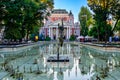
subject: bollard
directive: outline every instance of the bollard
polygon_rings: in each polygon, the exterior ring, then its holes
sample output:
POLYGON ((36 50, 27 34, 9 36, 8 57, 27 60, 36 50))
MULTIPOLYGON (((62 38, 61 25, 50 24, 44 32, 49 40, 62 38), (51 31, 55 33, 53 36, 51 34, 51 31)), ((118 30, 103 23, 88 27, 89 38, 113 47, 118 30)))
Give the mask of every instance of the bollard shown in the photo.
POLYGON ((97 80, 101 80, 99 76, 97 74, 96 79, 97 80))
POLYGON ((53 68, 53 75, 54 73, 54 66, 53 68))
POLYGON ((83 65, 81 73, 84 74, 85 73, 84 68, 84 67, 83 65))
POLYGON ((23 69, 24 67, 24 74, 26 72, 25 67, 24 65, 23 69))
POLYGON ((38 63, 36 58, 34 61, 34 64, 37 64, 38 63))
POLYGON ((19 66, 17 66, 17 72, 19 72, 19 66))
POLYGON ((39 73, 40 69, 39 71, 39 66, 37 66, 37 70, 39 73))
POLYGON ((32 73, 32 69, 30 65, 30 73, 32 73))
POLYGON ((89 73, 90 71, 90 64, 89 66, 89 73))
POLYGON ((97 65, 95 63, 95 69, 97 73, 97 65))
POLYGON ((45 68, 46 70, 46 74, 47 72, 47 66, 45 68))

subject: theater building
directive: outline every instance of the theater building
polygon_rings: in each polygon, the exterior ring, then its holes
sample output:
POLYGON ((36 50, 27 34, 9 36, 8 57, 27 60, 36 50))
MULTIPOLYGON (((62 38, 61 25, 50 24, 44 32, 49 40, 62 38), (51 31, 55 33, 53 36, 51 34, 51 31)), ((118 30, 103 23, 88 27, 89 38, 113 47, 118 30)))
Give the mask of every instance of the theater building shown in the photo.
POLYGON ((48 18, 48 20, 46 20, 44 26, 42 27, 41 28, 39 32, 40 34, 41 36, 41 34, 45 36, 45 37, 48 36, 53 40, 57 40, 59 36, 59 33, 58 24, 61 24, 62 19, 63 21, 64 28, 64 32, 63 35, 64 33, 64 38, 65 40, 69 40, 71 35, 79 36, 80 34, 80 28, 78 23, 74 23, 74 17, 71 11, 69 12, 64 9, 54 9, 51 13, 51 14, 48 18))

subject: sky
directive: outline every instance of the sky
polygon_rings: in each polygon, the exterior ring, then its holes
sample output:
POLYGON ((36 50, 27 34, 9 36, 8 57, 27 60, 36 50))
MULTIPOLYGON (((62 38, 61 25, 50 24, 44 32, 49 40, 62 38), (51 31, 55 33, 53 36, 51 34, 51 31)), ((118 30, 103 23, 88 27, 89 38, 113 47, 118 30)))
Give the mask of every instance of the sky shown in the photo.
POLYGON ((77 22, 78 22, 78 15, 80 11, 81 6, 87 6, 87 0, 54 0, 54 9, 65 9, 69 12, 71 10, 74 16, 74 21, 77 22))

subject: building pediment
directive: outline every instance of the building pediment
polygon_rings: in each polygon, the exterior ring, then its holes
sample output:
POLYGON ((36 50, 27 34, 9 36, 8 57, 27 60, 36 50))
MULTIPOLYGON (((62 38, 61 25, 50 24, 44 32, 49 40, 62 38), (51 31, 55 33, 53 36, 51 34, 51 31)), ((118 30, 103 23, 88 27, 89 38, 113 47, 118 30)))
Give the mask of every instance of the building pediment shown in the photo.
MULTIPOLYGON (((57 20, 57 21, 52 22, 48 25, 51 26, 59 26, 57 25, 62 23, 61 20, 57 20)), ((63 25, 66 26, 71 26, 72 24, 71 23, 67 21, 63 21, 63 25)))

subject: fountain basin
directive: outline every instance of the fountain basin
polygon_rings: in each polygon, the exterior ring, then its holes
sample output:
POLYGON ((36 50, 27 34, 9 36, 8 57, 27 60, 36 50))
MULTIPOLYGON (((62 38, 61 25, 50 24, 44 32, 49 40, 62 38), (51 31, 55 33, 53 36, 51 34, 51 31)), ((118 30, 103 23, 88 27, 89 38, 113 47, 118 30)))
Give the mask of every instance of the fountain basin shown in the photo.
POLYGON ((50 56, 49 58, 48 56, 47 62, 69 62, 69 57, 67 56, 59 56, 59 58, 56 56, 50 56))

